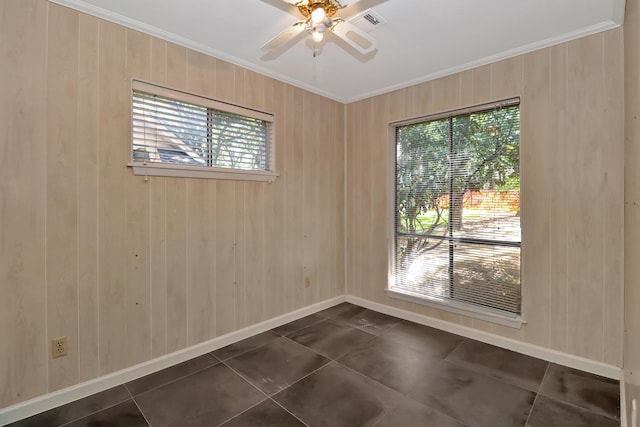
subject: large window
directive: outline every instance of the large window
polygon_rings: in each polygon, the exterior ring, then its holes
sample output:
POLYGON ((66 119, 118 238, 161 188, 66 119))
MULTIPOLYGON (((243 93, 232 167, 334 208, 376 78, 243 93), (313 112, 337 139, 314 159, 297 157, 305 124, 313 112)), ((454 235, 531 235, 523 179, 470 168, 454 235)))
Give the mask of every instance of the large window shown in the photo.
POLYGON ((269 114, 138 81, 133 81, 132 94, 132 160, 130 164, 138 174, 151 175, 187 176, 271 181, 275 179, 273 147, 273 116, 269 114))
POLYGON ((519 144, 520 126, 518 99, 500 103, 395 125, 396 171, 395 175, 394 278, 389 290, 393 293, 437 303, 443 306, 501 317, 519 317, 521 310, 520 255, 521 234, 520 227, 520 155, 519 144))

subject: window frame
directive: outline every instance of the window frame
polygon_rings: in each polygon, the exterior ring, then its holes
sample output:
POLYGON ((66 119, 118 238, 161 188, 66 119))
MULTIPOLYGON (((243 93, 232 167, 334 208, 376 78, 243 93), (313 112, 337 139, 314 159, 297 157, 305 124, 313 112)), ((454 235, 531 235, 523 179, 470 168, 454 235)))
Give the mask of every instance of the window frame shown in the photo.
POLYGON ((275 116, 273 114, 217 100, 200 95, 132 78, 130 92, 130 107, 129 116, 131 131, 129 146, 130 150, 130 158, 127 166, 132 168, 134 175, 149 176, 179 177, 196 178, 273 182, 279 175, 276 171, 275 116), (134 137, 133 114, 134 91, 141 91, 178 101, 252 118, 265 121, 267 125, 266 156, 266 170, 258 170, 204 166, 192 166, 169 163, 149 162, 142 160, 136 160, 134 156, 134 137))
MULTIPOLYGON (((524 310, 526 306, 521 302, 521 313, 517 314, 481 306, 449 298, 442 299, 434 298, 396 287, 396 218, 397 191, 396 184, 397 150, 396 131, 398 127, 425 122, 457 117, 503 107, 518 105, 522 113, 522 103, 519 96, 507 99, 471 106, 389 123, 388 138, 389 146, 387 187, 388 201, 387 205, 388 229, 388 271, 387 286, 385 290, 388 297, 410 302, 477 319, 514 328, 520 328, 526 323, 524 310)), ((521 228, 520 249, 520 296, 522 302, 524 293, 522 254, 522 250, 525 245, 522 238, 523 233, 521 228)), ((520 181, 520 201, 522 197, 522 175, 520 181)), ((522 115, 520 121, 520 133, 522 136, 522 115)), ((519 159, 521 171, 522 169, 522 154, 519 159)))

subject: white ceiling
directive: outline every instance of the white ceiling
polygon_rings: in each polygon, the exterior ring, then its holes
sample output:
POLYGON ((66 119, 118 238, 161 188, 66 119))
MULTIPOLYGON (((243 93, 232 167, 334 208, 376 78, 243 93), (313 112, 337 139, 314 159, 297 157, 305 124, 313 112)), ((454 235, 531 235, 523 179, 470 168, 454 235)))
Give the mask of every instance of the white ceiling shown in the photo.
POLYGON ((389 22, 369 33, 377 42, 377 50, 368 56, 362 56, 332 34, 326 36, 318 56, 313 57, 313 45, 305 33, 275 52, 266 53, 259 48, 284 28, 301 19, 296 8, 280 0, 50 0, 165 39, 251 69, 342 102, 350 102, 522 53, 619 26, 624 17, 624 0, 362 0, 340 11, 336 16, 347 18, 369 8, 389 22))

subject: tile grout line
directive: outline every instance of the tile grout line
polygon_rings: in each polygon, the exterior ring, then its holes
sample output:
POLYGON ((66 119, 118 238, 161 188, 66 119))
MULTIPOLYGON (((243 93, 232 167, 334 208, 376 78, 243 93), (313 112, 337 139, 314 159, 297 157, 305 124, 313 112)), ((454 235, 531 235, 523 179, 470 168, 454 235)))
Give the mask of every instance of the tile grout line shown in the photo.
POLYGON ((545 372, 543 379, 540 384, 536 396, 536 401, 538 395, 542 395, 545 398, 561 404, 569 406, 592 414, 597 415, 616 421, 620 421, 620 418, 617 418, 608 414, 601 413, 581 406, 572 402, 561 400, 555 397, 547 395, 541 392, 542 386, 544 382, 547 377, 548 373, 551 368, 552 362, 548 362, 547 370, 545 372))
POLYGON ((140 406, 131 392, 125 383, 124 385, 127 391, 130 396, 132 401, 142 416, 149 427, 151 426, 151 424, 149 420, 140 406))
MULTIPOLYGON (((134 396, 128 388, 126 383, 123 384, 127 389, 132 397, 133 398, 161 388, 179 381, 222 363, 219 359, 209 353, 206 353, 201 356, 197 357, 207 356, 211 357, 215 363, 201 368, 188 374, 182 376, 148 389, 142 392, 138 393, 134 396)), ((131 383, 136 381, 153 375, 161 372, 165 370, 161 370, 144 376, 132 381, 127 383, 131 383)), ((195 358, 167 368, 164 369, 171 369, 181 365, 195 359, 195 358)))
POLYGON ((236 418, 254 408, 260 405, 266 401, 269 400, 268 395, 266 398, 252 405, 238 413, 225 420, 220 423, 216 424, 217 427, 221 426, 236 418))
POLYGON ((254 335, 243 340, 238 341, 229 345, 213 351, 205 354, 209 354, 218 360, 222 363, 234 358, 245 354, 249 352, 257 349, 267 345, 276 340, 284 337, 270 330, 254 335), (225 358, 223 359, 215 355, 214 353, 225 348, 239 343, 243 341, 251 339, 260 335, 266 334, 272 332, 277 336, 270 340, 264 343, 255 346, 241 352, 225 358))
POLYGON ((308 424, 297 416, 287 408, 278 402, 271 398, 268 399, 270 400, 280 407, 296 419, 301 422, 304 426, 309 427, 310 427, 309 424, 308 424))
MULTIPOLYGON (((120 386, 113 387, 116 388, 122 386, 127 392, 130 397, 125 399, 121 400, 97 410, 88 413, 84 415, 70 420, 62 424, 57 425, 60 427, 63 427, 75 422, 94 415, 119 405, 131 399, 131 394, 129 392, 125 385, 121 384, 120 386)), ((82 399, 77 401, 71 402, 70 405, 72 405, 85 399, 82 399)), ((61 407, 56 407, 51 410, 56 410, 61 407)))

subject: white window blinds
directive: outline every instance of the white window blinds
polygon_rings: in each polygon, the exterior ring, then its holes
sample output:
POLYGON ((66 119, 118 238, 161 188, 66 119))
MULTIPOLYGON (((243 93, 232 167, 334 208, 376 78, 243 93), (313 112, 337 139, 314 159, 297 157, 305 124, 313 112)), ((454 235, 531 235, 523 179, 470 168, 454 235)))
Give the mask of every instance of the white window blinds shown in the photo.
POLYGON ((134 81, 132 95, 132 159, 134 163, 161 164, 171 167, 204 168, 238 171, 272 171, 274 162, 272 137, 273 116, 268 114, 145 83, 134 81))
POLYGON ((498 105, 444 115, 395 126, 396 165, 395 250, 395 280, 391 289, 437 301, 454 301, 479 308, 519 315, 521 311, 520 256, 521 233, 520 226, 519 106, 515 100, 498 105))

